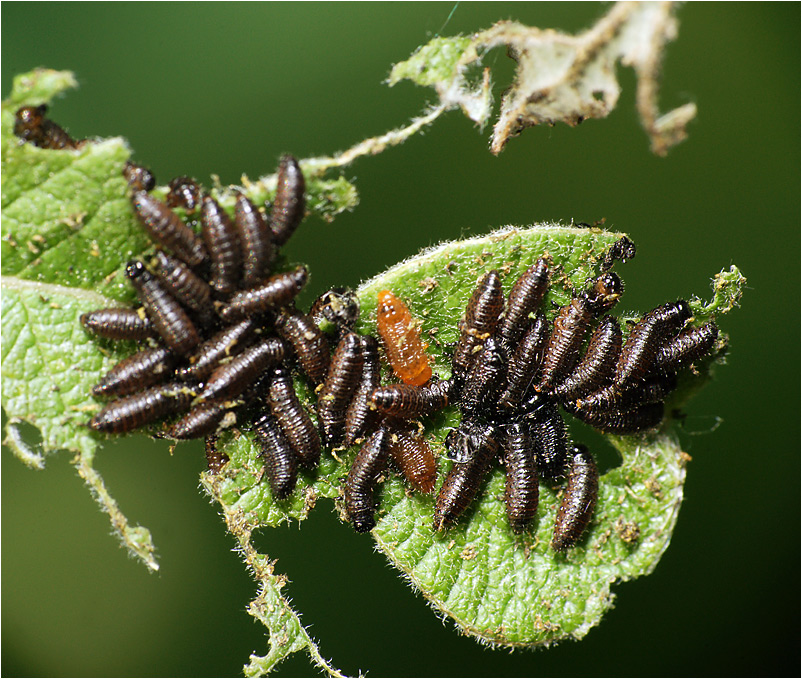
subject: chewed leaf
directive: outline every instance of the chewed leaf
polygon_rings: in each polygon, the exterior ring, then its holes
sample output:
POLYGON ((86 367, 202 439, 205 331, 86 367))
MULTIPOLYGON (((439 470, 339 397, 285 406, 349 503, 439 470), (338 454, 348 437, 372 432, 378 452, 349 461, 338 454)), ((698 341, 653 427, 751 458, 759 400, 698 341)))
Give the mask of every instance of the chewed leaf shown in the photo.
POLYGON ((394 67, 388 82, 392 85, 405 78, 422 85, 435 87, 443 105, 460 107, 477 123, 485 123, 490 117, 489 69, 485 70, 481 83, 471 83, 467 73, 480 62, 483 52, 503 45, 517 64, 515 80, 502 99, 500 114, 492 136, 491 151, 498 155, 510 139, 529 126, 561 122, 574 126, 587 119, 606 117, 615 107, 621 90, 616 74, 617 62, 633 67, 638 75, 638 108, 643 123, 652 140, 652 151, 663 156, 670 148, 685 139, 687 123, 695 117, 696 107, 691 103, 661 115, 657 107, 659 70, 665 45, 677 35, 676 3, 636 3, 618 2, 591 28, 577 35, 525 26, 514 21, 502 21, 469 37, 436 38, 394 67))

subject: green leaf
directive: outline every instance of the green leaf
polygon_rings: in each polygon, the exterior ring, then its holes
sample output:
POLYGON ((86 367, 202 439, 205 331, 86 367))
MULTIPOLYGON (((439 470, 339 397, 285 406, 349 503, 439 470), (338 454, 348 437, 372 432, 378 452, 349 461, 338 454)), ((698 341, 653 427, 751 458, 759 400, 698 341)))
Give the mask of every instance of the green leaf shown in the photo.
MULTIPOLYGON (((21 143, 12 134, 14 113, 20 105, 44 103, 75 82, 70 74, 39 70, 17 79, 11 98, 2 105, 3 196, 2 403, 9 420, 6 438, 23 461, 40 469, 44 455, 59 448, 76 452, 75 465, 104 509, 125 546, 152 569, 157 568, 149 531, 129 524, 92 465, 103 436, 88 430, 83 424, 100 405, 88 394, 111 364, 133 351, 133 345, 89 338, 80 325, 79 316, 87 310, 129 302, 134 297, 121 272, 127 258, 146 255, 153 248, 133 218, 120 172, 131 151, 122 139, 90 142, 77 151, 48 151, 21 143), (20 440, 17 422, 33 423, 42 433, 41 454, 20 440)), ((431 533, 433 498, 412 494, 392 475, 382 487, 375 538, 379 547, 436 608, 453 619, 466 632, 496 645, 531 646, 584 635, 611 605, 611 584, 650 572, 669 542, 682 495, 685 459, 667 422, 662 431, 649 437, 606 437, 622 455, 623 463, 603 476, 598 507, 587 537, 565 554, 554 554, 548 547, 560 490, 543 486, 538 517, 531 533, 515 537, 508 528, 504 511, 502 473, 494 470, 475 506, 461 523, 441 537, 431 533)), ((361 332, 375 332, 376 292, 387 287, 405 300, 429 339, 435 373, 447 378, 450 368, 447 348, 457 339, 457 326, 477 279, 488 269, 499 269, 507 288, 539 255, 550 258, 553 283, 543 307, 551 314, 597 273, 604 251, 622 234, 550 224, 521 229, 507 228, 482 238, 447 243, 400 264, 360 286, 361 332)), ((246 674, 264 674, 287 655, 302 649, 329 674, 339 673, 325 661, 281 592, 286 580, 273 572, 271 560, 250 545, 253 530, 305 518, 320 499, 336 500, 355 449, 326 454, 315 474, 301 475, 296 491, 283 502, 272 498, 247 425, 222 435, 220 444, 231 459, 219 475, 203 474, 202 485, 217 501, 244 558, 262 587, 249 612, 268 627, 271 647, 265 656, 252 656, 246 674)), ((361 154, 377 152, 423 126, 423 118, 401 132, 336 158, 302 161, 311 188, 310 207, 326 220, 356 204, 356 189, 342 178, 326 179, 323 172, 361 154)), ((735 307, 745 280, 734 267, 716 277, 714 301, 707 305, 695 300, 691 305, 700 321, 735 307)), ((442 441, 459 416, 452 407, 422 423, 440 455, 441 475, 449 464, 442 454, 442 441)), ((247 194, 255 200, 268 200, 275 190, 274 175, 253 183, 243 180, 247 194)), ((711 361, 705 363, 683 393, 684 399, 705 380, 711 361)), ((295 388, 309 408, 315 396, 299 378, 295 388)), ((216 187, 215 192, 229 209, 234 199, 230 188, 216 187)))

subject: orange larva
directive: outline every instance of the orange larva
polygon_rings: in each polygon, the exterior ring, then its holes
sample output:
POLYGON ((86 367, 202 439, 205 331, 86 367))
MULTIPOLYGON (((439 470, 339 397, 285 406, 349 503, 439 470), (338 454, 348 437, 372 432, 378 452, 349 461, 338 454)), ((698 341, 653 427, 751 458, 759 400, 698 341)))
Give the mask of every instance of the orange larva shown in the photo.
POLYGON ((378 293, 377 328, 383 342, 386 356, 396 375, 407 385, 422 386, 433 376, 426 350, 427 345, 421 340, 420 329, 406 305, 390 291, 384 290, 378 293))

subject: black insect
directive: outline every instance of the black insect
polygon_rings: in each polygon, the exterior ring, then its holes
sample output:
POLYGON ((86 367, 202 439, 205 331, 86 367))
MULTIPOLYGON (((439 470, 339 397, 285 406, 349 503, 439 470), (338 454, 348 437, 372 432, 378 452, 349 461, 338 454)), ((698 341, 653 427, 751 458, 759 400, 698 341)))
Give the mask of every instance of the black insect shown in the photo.
POLYGON ((208 470, 214 474, 218 474, 229 460, 227 456, 218 445, 218 434, 210 434, 205 437, 205 451, 208 470))
POLYGON ((80 320, 86 329, 102 337, 118 340, 140 340, 156 336, 155 327, 143 309, 136 310, 127 308, 108 308, 82 314, 80 320))
POLYGON ((316 386, 322 383, 327 374, 330 360, 329 345, 325 335, 309 316, 295 309, 283 309, 275 317, 275 328, 279 335, 292 346, 298 362, 301 368, 312 384, 316 386))
POLYGON ((269 224, 271 229, 273 242, 278 246, 284 245, 295 231, 303 219, 305 212, 305 180, 297 160, 289 155, 283 155, 280 161, 277 180, 277 191, 271 211, 269 224))
POLYGON ((228 303, 222 310, 220 316, 227 321, 231 321, 287 305, 298 295, 308 280, 308 269, 302 265, 290 271, 276 274, 270 277, 258 287, 237 292, 230 299, 228 303))
POLYGON ((145 388, 161 382, 170 375, 177 358, 170 350, 162 346, 146 349, 130 356, 117 363, 101 380, 92 390, 92 394, 99 397, 122 396, 132 394, 145 388))
POLYGON ((360 309, 356 294, 350 288, 336 287, 327 291, 315 300, 310 308, 309 315, 316 324, 321 327, 325 324, 333 324, 340 333, 351 331, 359 318, 360 309))
POLYGON ((193 230, 182 221, 174 211, 163 202, 144 191, 136 191, 130 196, 134 212, 141 224, 155 242, 171 251, 184 262, 191 267, 196 267, 207 260, 208 256, 202 241, 193 230))
POLYGON ((193 322, 181 306, 167 291, 156 277, 148 271, 142 262, 134 261, 127 264, 126 273, 158 334, 169 348, 177 354, 186 355, 200 343, 200 336, 193 322))
POLYGON ((352 445, 367 432, 374 429, 378 419, 378 412, 370 407, 370 397, 380 384, 380 364, 378 348, 378 341, 370 335, 359 335, 362 360, 359 382, 346 412, 345 421, 345 433, 344 442, 346 446, 352 445))
POLYGON ((390 430, 390 455, 393 462, 413 489, 424 494, 429 494, 433 492, 437 477, 437 467, 435 455, 426 439, 412 431, 413 428, 403 421, 388 419, 382 424, 390 430))
POLYGON ((294 452, 303 466, 312 469, 316 468, 319 461, 322 447, 321 440, 316 427, 296 395, 291 374, 284 366, 277 366, 272 371, 269 383, 267 400, 271 413, 276 420, 294 452))
POLYGON ((151 387, 141 392, 112 401, 88 422, 89 427, 98 431, 108 433, 124 433, 143 426, 186 408, 198 394, 197 386, 181 382, 172 382, 151 387))
POLYGON ((593 514, 598 497, 599 473, 595 460, 586 447, 581 445, 575 445, 571 449, 566 489, 556 517, 552 543, 552 548, 556 551, 562 551, 576 544, 589 523, 593 514))
POLYGON ((243 270, 242 287, 247 288, 254 288, 266 277, 276 257, 276 247, 272 239, 272 235, 266 219, 260 211, 243 193, 237 195, 235 210, 235 223, 243 255, 243 270))
POLYGON ((282 340, 275 338, 266 338, 249 347, 238 354, 229 362, 218 366, 210 375, 200 396, 204 401, 236 398, 262 375, 266 369, 281 362, 285 356, 285 346, 282 340))
POLYGON ((212 197, 205 195, 202 200, 201 211, 201 220, 203 241, 211 260, 211 273, 210 286, 220 293, 229 294, 236 290, 242 274, 242 255, 237 230, 228 215, 212 197))
POLYGON ((264 412, 253 421, 253 429, 255 434, 260 456, 263 460, 273 495, 278 499, 285 499, 290 495, 296 486, 298 465, 297 457, 290 444, 276 420, 268 412, 264 412))
POLYGON ((236 421, 235 410, 235 403, 223 400, 205 401, 194 406, 189 412, 165 430, 165 434, 168 438, 181 439, 187 439, 200 438, 217 431, 223 427, 224 420, 230 418, 226 424, 233 425, 236 421))
POLYGON ((189 213, 194 212, 200 204, 201 198, 201 188, 197 182, 192 178, 185 176, 181 176, 173 179, 169 182, 169 191, 166 197, 166 204, 170 207, 179 207, 184 209, 189 213))
POLYGON ((154 272, 174 298, 187 308, 197 313, 201 319, 210 323, 213 317, 212 296, 212 290, 208 283, 195 273, 183 262, 159 250, 151 265, 154 272))
POLYGON ((346 414, 361 380, 364 357, 360 337, 352 332, 345 335, 338 344, 332 357, 327 375, 318 393, 317 410, 319 425, 324 445, 335 447, 341 444, 345 434, 346 414))
POLYGON ((389 460, 390 440, 391 435, 388 429, 384 427, 380 427, 365 441, 353 462, 344 485, 344 502, 347 515, 355 530, 360 533, 370 531, 375 525, 375 505, 374 490, 380 475, 386 468, 389 460))
POLYGON ((149 169, 143 166, 128 161, 125 165, 123 171, 123 175, 126 179, 130 187, 135 191, 150 191, 155 187, 156 183, 155 177, 149 169))
POLYGON ((15 118, 14 135, 41 148, 57 150, 62 149, 77 149, 85 144, 85 140, 73 140, 68 133, 55 123, 45 116, 48 108, 45 103, 38 106, 25 106, 17 110, 15 118))
POLYGON ((240 353, 252 343, 256 336, 257 325, 253 319, 246 319, 221 330, 197 347, 194 353, 190 356, 188 364, 177 369, 177 376, 182 379, 191 380, 203 380, 211 374, 220 364, 223 360, 234 356, 240 353))

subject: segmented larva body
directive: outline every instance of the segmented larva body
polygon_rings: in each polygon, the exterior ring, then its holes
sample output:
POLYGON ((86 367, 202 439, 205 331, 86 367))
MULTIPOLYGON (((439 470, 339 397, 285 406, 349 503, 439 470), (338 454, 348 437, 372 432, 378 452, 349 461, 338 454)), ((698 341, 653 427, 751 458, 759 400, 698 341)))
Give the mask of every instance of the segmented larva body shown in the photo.
POLYGON ((143 309, 115 308, 107 308, 86 313, 81 315, 80 320, 86 329, 102 337, 118 340, 141 340, 158 335, 154 326, 143 309))
POLYGON ((279 335, 292 346, 302 370, 314 385, 319 385, 325 379, 330 361, 329 345, 325 335, 311 319, 300 311, 293 309, 284 309, 277 314, 275 321, 275 328, 279 335))
POLYGON ((510 357, 507 369, 507 384, 499 399, 500 406, 510 411, 520 407, 530 386, 539 379, 543 357, 549 337, 549 327, 547 319, 542 312, 538 312, 534 320, 528 328, 510 357))
POLYGON ((391 433, 389 448, 391 457, 408 483, 417 491, 428 495, 433 492, 437 476, 437 468, 435 456, 430 446, 426 440, 409 432, 405 427, 392 424, 386 424, 391 433))
POLYGON ((222 360, 240 353, 249 346, 256 336, 256 323, 251 319, 246 319, 223 329, 198 346, 196 350, 189 359, 189 364, 178 369, 177 376, 182 379, 192 380, 193 379, 202 380, 209 376, 219 365, 222 360))
POLYGON ((268 338, 258 342, 235 356, 231 361, 216 368, 210 376, 201 395, 203 400, 217 400, 225 398, 233 398, 240 395, 245 389, 256 381, 266 369, 281 362, 285 356, 285 346, 282 340, 275 338, 268 338))
POLYGON ((522 422, 514 422, 503 427, 504 442, 503 447, 506 472, 505 503, 509 523, 514 533, 522 533, 527 527, 536 514, 539 500, 539 480, 537 460, 534 443, 529 426, 522 422))
POLYGON ((206 249, 211 259, 211 287, 221 294, 229 294, 237 288, 241 274, 242 256, 238 235, 234 225, 228 215, 212 197, 205 195, 202 200, 201 209, 201 215, 202 234, 206 249))
POLYGON ((713 322, 709 322, 703 326, 687 328, 670 340, 656 353, 653 370, 663 372, 670 372, 678 370, 707 355, 713 348, 718 337, 718 326, 713 322))
POLYGON ((587 349, 583 358, 567 378, 551 391, 552 395, 565 399, 574 399, 593 392, 611 382, 622 347, 622 335, 620 326, 616 318, 608 315, 602 319, 591 335, 587 349))
POLYGON ((195 406, 181 418, 166 429, 165 434, 168 438, 179 439, 188 439, 199 438, 215 432, 228 414, 233 415, 232 402, 221 401, 206 401, 195 406))
POLYGON ((385 415, 404 418, 415 418, 427 416, 443 408, 448 405, 451 386, 451 381, 433 381, 421 388, 403 384, 393 384, 380 387, 374 390, 370 398, 370 405, 385 415))
POLYGON ((370 335, 360 335, 362 359, 362 366, 360 380, 346 413, 345 424, 345 437, 344 442, 346 446, 351 446, 362 436, 373 429, 378 417, 377 411, 370 408, 370 398, 372 394, 380 385, 380 365, 378 349, 378 341, 370 335))
POLYGON ((259 287, 235 293, 221 312, 221 316, 225 321, 230 321, 266 311, 289 304, 299 293, 303 288, 308 280, 308 269, 302 265, 290 271, 276 274, 268 278, 259 287))
POLYGON ((297 397, 290 372, 283 366, 278 366, 272 370, 268 391, 268 403, 272 414, 302 465, 313 470, 319 462, 321 451, 321 440, 317 429, 297 397))
POLYGON ((660 306, 647 313, 631 330, 622 349, 615 371, 614 384, 620 386, 633 383, 643 378, 654 367, 657 354, 666 340, 677 333, 692 314, 687 302, 680 300, 674 303, 668 303, 660 306))
POLYGON ((433 530, 437 532, 444 530, 454 524, 465 511, 477 495, 479 488, 487 473, 498 450, 498 443, 493 439, 494 432, 492 426, 475 423, 470 435, 473 451, 466 462, 455 462, 447 474, 437 496, 434 513, 433 530))
POLYGON ((276 246, 282 246, 287 242, 303 219, 305 214, 305 180, 297 160, 292 155, 283 155, 279 164, 277 182, 277 193, 271 210, 269 224, 272 234, 272 239, 276 246))
POLYGON ((357 333, 348 333, 339 342, 331 359, 327 376, 318 394, 317 407, 318 420, 324 445, 337 447, 342 441, 345 429, 346 413, 362 377, 363 354, 361 341, 357 333))
POLYGON ((273 495, 278 499, 285 499, 291 494, 297 484, 297 459, 289 442, 285 436, 276 420, 268 413, 262 413, 253 423, 260 456, 263 460, 273 495))
POLYGON ((276 249, 272 240, 272 235, 266 219, 255 205, 243 194, 239 193, 236 200, 235 213, 235 223, 243 253, 243 272, 242 287, 247 288, 252 288, 258 285, 269 271, 276 257, 276 249))
POLYGON ((156 275, 173 297, 187 308, 209 318, 212 313, 212 291, 209 285, 180 260, 158 251, 152 263, 156 275))
POLYGON ((176 361, 174 354, 166 347, 160 346, 138 352, 117 363, 92 389, 92 394, 97 397, 126 396, 163 381, 168 376, 176 361))
POLYGON ((156 183, 154 175, 148 168, 128 161, 124 164, 123 174, 130 188, 135 191, 150 191, 155 187, 156 183))
POLYGON ((154 241, 171 251, 184 262, 191 267, 196 267, 207 260, 207 253, 202 241, 189 226, 184 223, 166 204, 144 191, 136 191, 131 196, 132 206, 139 221, 154 241))
POLYGON ((406 384, 418 386, 425 384, 433 375, 426 350, 427 346, 421 339, 419 324, 414 320, 407 306, 389 290, 383 290, 378 293, 377 322, 377 330, 382 340, 386 357, 397 377, 406 384))
POLYGON ((375 526, 375 508, 374 489, 380 475, 387 467, 389 454, 390 434, 386 428, 381 427, 365 441, 353 462, 344 485, 344 502, 346 513, 355 530, 361 533, 369 531, 375 526))
POLYGON ((532 312, 536 311, 539 305, 548 289, 548 278, 549 272, 547 262, 541 257, 537 262, 528 268, 514 284, 508 297, 505 314, 500 323, 499 330, 499 335, 503 344, 508 351, 514 348, 526 328, 526 320, 532 312))
POLYGON ((229 460, 227 456, 218 445, 218 434, 210 434, 205 437, 205 452, 208 470, 214 474, 219 473, 223 467, 229 460))
POLYGON ((87 423, 90 428, 107 433, 124 433, 143 426, 161 418, 186 408, 198 394, 197 386, 179 382, 173 382, 152 387, 141 392, 112 401, 87 423))
POLYGON ((477 355, 468 373, 461 395, 460 407, 464 415, 482 411, 495 404, 499 393, 505 387, 505 379, 506 357, 499 343, 493 336, 485 341, 484 345, 477 355))
POLYGON ((551 546, 556 551, 562 551, 576 544, 587 527, 595 509, 598 495, 599 473, 594 459, 585 446, 575 445, 571 451, 566 489, 556 518, 551 546))
POLYGON ((460 334, 452 360, 452 377, 459 381, 464 377, 473 361, 478 346, 482 345, 487 338, 491 336, 497 327, 504 302, 500 277, 497 270, 492 270, 484 275, 480 280, 467 305, 465 313, 460 325, 460 334))
POLYGON ((75 140, 61 127, 45 117, 48 108, 45 103, 35 107, 31 106, 21 107, 16 113, 14 128, 14 134, 24 140, 44 149, 56 150, 67 149, 71 150, 79 148, 84 144, 85 140, 75 140))
POLYGON ((582 408, 576 409, 566 403, 566 409, 578 418, 605 433, 624 434, 631 434, 654 428, 662 421, 664 413, 664 405, 662 401, 642 403, 626 408, 612 408, 601 410, 582 408))
POLYGON ((166 197, 166 204, 170 207, 180 207, 191 213, 195 211, 200 204, 201 200, 201 188, 195 179, 185 176, 179 176, 171 180, 168 185, 169 191, 166 197))
POLYGON ((200 336, 195 325, 181 306, 164 288, 158 279, 146 269, 141 262, 135 261, 128 264, 126 273, 157 332, 168 347, 174 352, 180 355, 186 355, 200 343, 200 336))
POLYGON ((567 454, 568 438, 565 423, 556 405, 547 401, 542 404, 529 418, 529 426, 532 438, 536 443, 536 451, 539 473, 545 478, 558 478, 564 474, 567 454))

